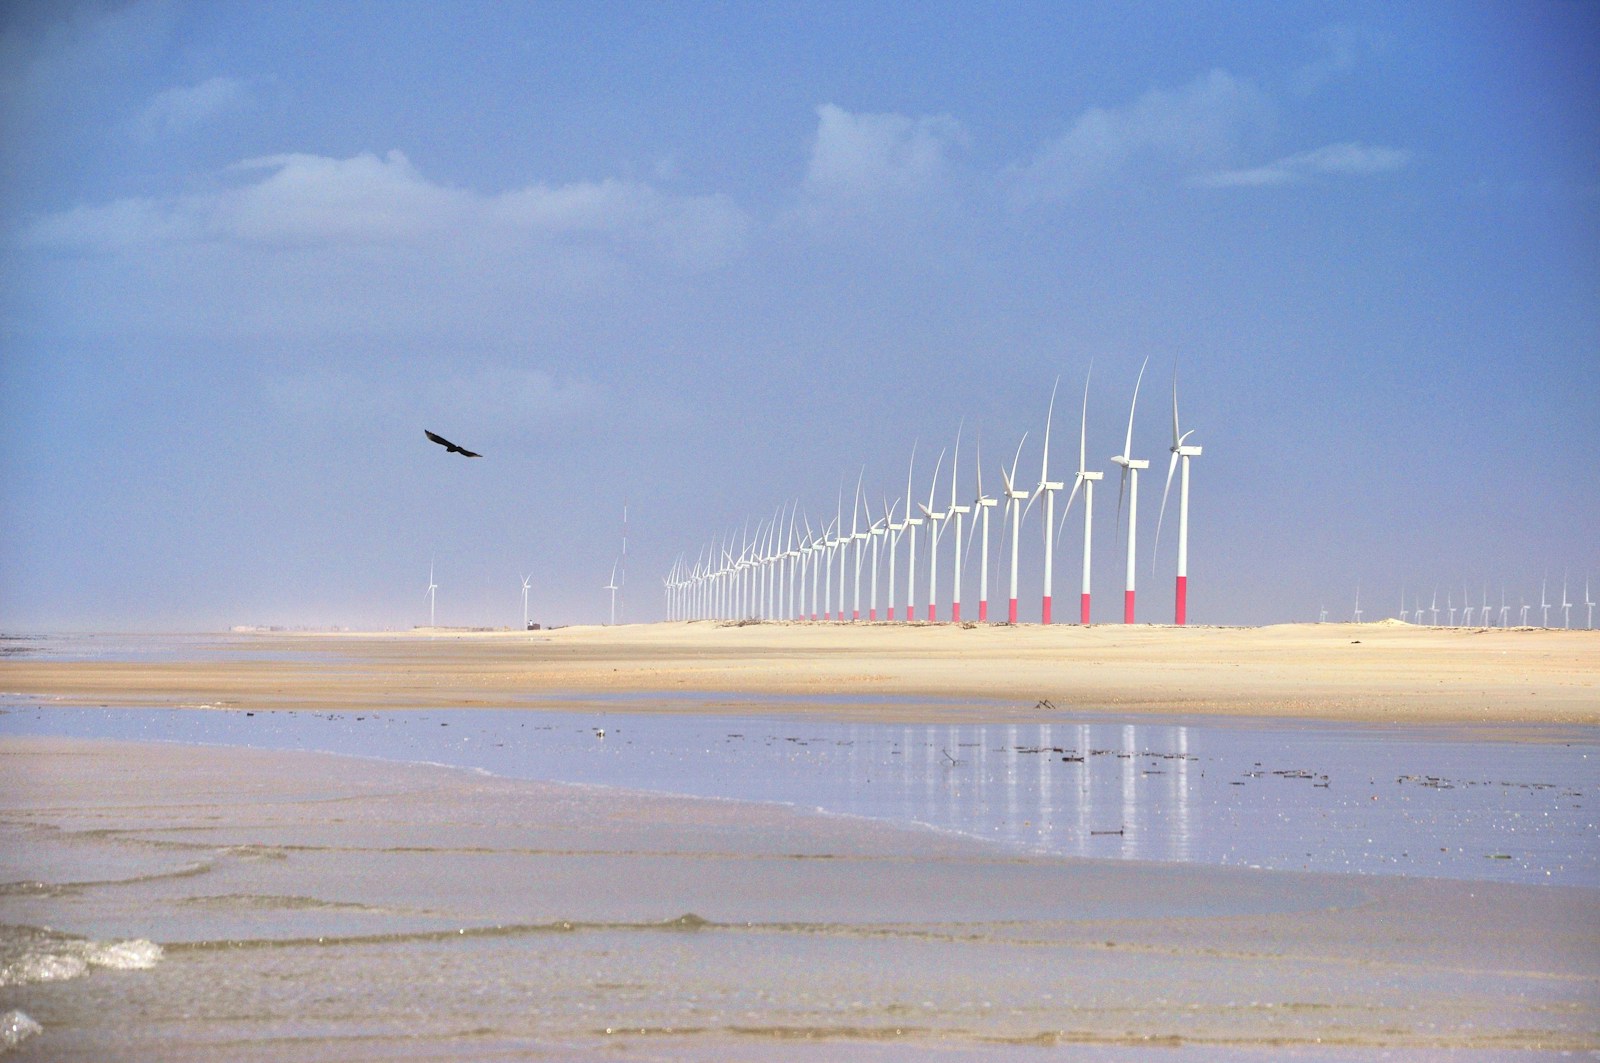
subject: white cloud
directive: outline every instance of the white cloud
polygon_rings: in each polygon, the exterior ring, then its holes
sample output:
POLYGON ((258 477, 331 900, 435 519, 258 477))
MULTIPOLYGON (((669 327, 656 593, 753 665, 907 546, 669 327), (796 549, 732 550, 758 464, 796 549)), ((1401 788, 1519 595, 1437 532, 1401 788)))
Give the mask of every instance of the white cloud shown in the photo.
POLYGON ((966 137, 959 123, 950 116, 927 116, 916 119, 897 114, 853 114, 828 103, 817 108, 819 123, 804 183, 810 196, 859 201, 881 197, 903 199, 937 188, 948 177, 951 150, 965 145, 966 137))
POLYGON ((1066 133, 1043 146, 1028 164, 1014 168, 1009 175, 1015 199, 1025 204, 1066 197, 1078 192, 1140 177, 1168 179, 1226 163, 1270 129, 1275 111, 1269 99, 1255 85, 1221 70, 1215 70, 1176 90, 1153 89, 1120 108, 1092 108, 1080 114, 1066 133))
POLYGON ((135 120, 135 130, 146 137, 184 133, 203 125, 228 110, 246 102, 245 82, 229 77, 215 77, 195 85, 170 88, 154 96, 135 120))
POLYGON ((229 176, 247 178, 240 184, 166 199, 128 199, 101 206, 82 206, 36 220, 21 235, 24 245, 94 251, 203 243, 319 249, 401 246, 448 252, 582 249, 647 258, 693 269, 714 266, 739 253, 749 224, 745 214, 723 195, 673 195, 639 182, 606 180, 551 187, 540 184, 493 195, 441 185, 424 178, 400 151, 380 157, 367 153, 343 160, 301 153, 249 160, 230 169, 229 176))
POLYGON ((1255 187, 1283 185, 1298 182, 1317 175, 1362 176, 1394 171, 1407 165, 1411 158, 1410 153, 1401 149, 1367 145, 1355 142, 1341 142, 1285 157, 1263 166, 1217 172, 1197 178, 1196 183, 1212 187, 1255 187))
POLYGON ((1323 53, 1316 59, 1302 66, 1291 76, 1291 84, 1296 92, 1306 95, 1316 92, 1332 81, 1347 74, 1367 59, 1381 54, 1389 48, 1391 42, 1389 36, 1372 28, 1348 24, 1335 24, 1323 28, 1318 35, 1323 53))

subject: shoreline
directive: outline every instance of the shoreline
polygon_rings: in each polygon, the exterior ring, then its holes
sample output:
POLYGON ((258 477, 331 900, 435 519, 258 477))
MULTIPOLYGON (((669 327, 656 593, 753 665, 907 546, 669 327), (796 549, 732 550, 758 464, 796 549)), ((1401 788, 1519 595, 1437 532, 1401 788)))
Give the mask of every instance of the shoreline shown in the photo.
POLYGON ((57 660, 24 652, 0 658, 0 689, 9 697, 75 705, 160 705, 249 709, 574 708, 590 698, 624 695, 640 699, 606 706, 617 711, 727 712, 726 700, 772 698, 761 711, 802 712, 882 722, 949 722, 973 719, 976 699, 985 720, 1044 721, 1072 711, 1204 716, 1219 715, 1401 724, 1600 724, 1600 630, 1424 628, 1392 621, 1237 628, 1100 625, 1076 626, 698 621, 536 631, 256 632, 190 636, 124 636, 169 646, 152 660, 57 660))
POLYGON ((16 946, 49 956, 124 954, 135 944, 145 963, 5 986, 5 1000, 44 1028, 13 1051, 25 1059, 273 1057, 292 1038, 298 1059, 347 1060, 354 1037, 377 1059, 377 1041, 461 1059, 520 1057, 919 1059, 945 1049, 973 1058, 1008 1058, 1024 1043, 1044 1058, 1075 1058, 1086 1046, 1185 1045, 1202 1053, 1408 1050, 1595 1051, 1599 946, 1592 888, 1172 865, 1000 853, 980 842, 756 803, 676 797, 482 776, 467 770, 308 753, 75 739, 0 737, 5 878, 22 884, 0 898, 16 946))

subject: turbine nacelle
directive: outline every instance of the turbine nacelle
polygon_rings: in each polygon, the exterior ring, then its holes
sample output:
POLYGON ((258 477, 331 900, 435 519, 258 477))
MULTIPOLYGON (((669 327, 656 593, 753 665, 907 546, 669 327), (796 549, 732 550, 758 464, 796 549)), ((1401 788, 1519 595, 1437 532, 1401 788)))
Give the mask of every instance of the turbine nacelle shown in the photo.
POLYGON ((1125 469, 1144 470, 1151 468, 1149 460, 1136 459, 1132 459, 1122 455, 1118 455, 1110 459, 1113 463, 1125 469))

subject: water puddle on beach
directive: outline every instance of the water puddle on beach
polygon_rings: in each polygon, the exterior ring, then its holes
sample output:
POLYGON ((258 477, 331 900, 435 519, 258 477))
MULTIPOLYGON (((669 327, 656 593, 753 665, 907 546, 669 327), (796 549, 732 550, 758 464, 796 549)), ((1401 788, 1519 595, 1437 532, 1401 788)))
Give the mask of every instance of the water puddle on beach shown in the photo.
POLYGON ((784 804, 966 834, 1021 851, 1092 857, 1321 871, 1600 886, 1600 737, 1587 728, 1521 729, 1517 741, 1496 739, 1491 732, 1226 719, 1195 723, 1084 716, 1050 724, 898 725, 819 721, 790 716, 724 716, 499 710, 348 712, 35 708, 15 705, 0 714, 0 734, 41 734, 307 750, 464 767, 511 777, 784 804))

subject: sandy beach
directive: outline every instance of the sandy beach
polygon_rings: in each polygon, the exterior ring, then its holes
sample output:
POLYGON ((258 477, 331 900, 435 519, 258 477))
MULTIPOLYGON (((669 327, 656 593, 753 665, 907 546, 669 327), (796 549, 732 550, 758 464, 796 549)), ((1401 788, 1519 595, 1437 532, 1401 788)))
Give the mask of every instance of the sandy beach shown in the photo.
POLYGON ((828 704, 791 703, 788 710, 936 722, 972 718, 975 698, 989 719, 1030 720, 1050 717, 1056 709, 1273 716, 1406 723, 1600 723, 1600 631, 1419 627, 1388 621, 1365 624, 1286 625, 1258 628, 1121 626, 1017 626, 668 623, 531 632, 460 632, 432 630, 369 634, 249 633, 204 639, 185 659, 60 661, 24 656, 0 660, 0 691, 65 704, 183 705, 250 708, 424 708, 582 704, 585 694, 671 694, 681 700, 634 703, 633 710, 749 711, 741 696, 826 695, 828 704), (908 700, 892 706, 871 703, 885 694, 908 700))
POLYGON ((14 1059, 304 1060, 558 1058, 595 1054, 618 1059, 960 1059, 1098 1051, 1097 1058, 1182 1044, 1206 1059, 1298 1052, 1311 1058, 1381 1049, 1595 1050, 1600 1047, 1600 933, 1593 890, 1366 876, 1335 876, 1009 855, 963 839, 790 810, 501 779, 455 770, 295 753, 11 737, 0 740, 4 947, 0 1010, 20 1009, 43 1030, 18 1046, 14 1059))
MULTIPOLYGON (((912 1060, 1058 1057, 1135 1058, 1181 1045, 1189 1058, 1359 1058, 1600 1050, 1600 891, 1580 885, 1283 870, 1032 853, 955 834, 788 806, 491 776, 478 771, 301 752, 21 734, 0 734, 0 1034, 24 1060, 721 1059, 912 1060)), ((1168 629, 692 623, 530 632, 250 633, 183 638, 9 640, 0 683, 15 720, 70 706, 236 709, 358 714, 366 710, 483 708, 653 714, 674 727, 719 712, 911 725, 1052 723, 1103 710, 1130 719, 1222 716, 1407 728, 1493 749, 1555 749, 1600 723, 1600 636, 1593 632, 1433 629, 1394 624, 1168 629)), ((1097 798, 1125 818, 1130 794, 1157 806, 1178 793, 1159 763, 1107 760, 1128 784, 1097 798)), ((1536 777, 1538 790, 1586 817, 1592 780, 1536 777)), ((930 770, 917 790, 981 782, 974 748, 962 775, 930 770)), ((1383 800, 1435 793, 1386 779, 1383 800)), ((1354 790, 1308 791, 1370 800, 1364 773, 1354 790)), ((1063 782, 1088 769, 1058 763, 1063 782)))

